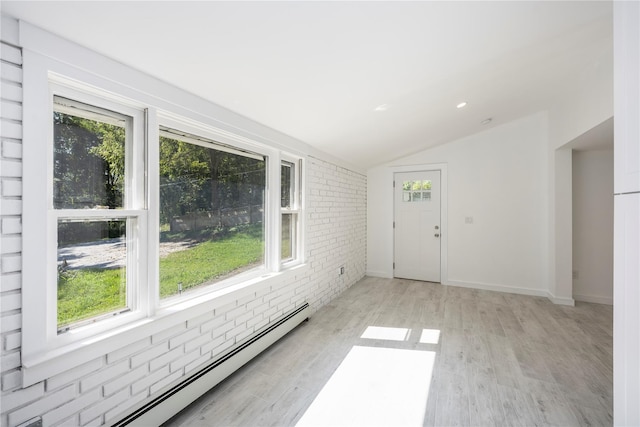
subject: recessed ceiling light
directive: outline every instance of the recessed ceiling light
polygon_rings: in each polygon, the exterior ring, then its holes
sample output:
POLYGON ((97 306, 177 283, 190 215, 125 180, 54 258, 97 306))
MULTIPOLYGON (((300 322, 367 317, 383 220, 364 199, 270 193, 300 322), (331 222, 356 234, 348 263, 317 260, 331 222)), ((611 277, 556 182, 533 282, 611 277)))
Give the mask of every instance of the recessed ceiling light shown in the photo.
POLYGON ((380 104, 382 105, 379 105, 373 110, 379 112, 385 111, 389 109, 389 105, 387 104, 380 104))
POLYGON ((460 109, 466 106, 467 104, 467 102, 462 102, 458 104, 457 107, 459 109, 460 109))
POLYGON ((484 120, 481 123, 481 125, 486 125, 490 123, 491 123, 492 119, 493 118, 488 118, 484 120))

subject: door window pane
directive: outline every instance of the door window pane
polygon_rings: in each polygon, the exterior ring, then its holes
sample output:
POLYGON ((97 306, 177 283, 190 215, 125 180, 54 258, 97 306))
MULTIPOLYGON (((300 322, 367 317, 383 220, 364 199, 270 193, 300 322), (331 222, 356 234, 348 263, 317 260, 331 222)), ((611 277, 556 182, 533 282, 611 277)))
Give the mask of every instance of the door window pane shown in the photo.
POLYGON ((160 286, 160 297, 165 298, 218 282, 233 275, 264 264, 264 233, 263 229, 265 180, 265 159, 228 152, 212 143, 202 143, 202 139, 192 136, 183 138, 165 131, 160 139, 160 257, 159 264, 160 286))
POLYGON ((423 190, 431 190, 432 186, 432 180, 418 180, 416 181, 403 181, 402 188, 403 186, 402 201, 405 202, 427 202, 431 200, 431 191, 420 191, 423 190))

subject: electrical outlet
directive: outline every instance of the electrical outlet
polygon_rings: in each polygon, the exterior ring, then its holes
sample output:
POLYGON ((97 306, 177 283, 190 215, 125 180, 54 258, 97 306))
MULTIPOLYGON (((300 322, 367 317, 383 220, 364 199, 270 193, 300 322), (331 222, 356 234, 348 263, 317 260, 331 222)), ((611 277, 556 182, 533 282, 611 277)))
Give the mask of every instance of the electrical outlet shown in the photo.
POLYGON ((345 268, 344 266, 340 266, 338 271, 338 275, 340 276, 344 274, 345 272, 345 268))

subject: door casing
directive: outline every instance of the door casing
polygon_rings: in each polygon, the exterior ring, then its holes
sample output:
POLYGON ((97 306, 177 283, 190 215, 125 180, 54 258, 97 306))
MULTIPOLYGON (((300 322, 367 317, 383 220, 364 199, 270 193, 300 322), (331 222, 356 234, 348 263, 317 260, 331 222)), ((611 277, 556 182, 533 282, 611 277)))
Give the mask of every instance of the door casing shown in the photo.
MULTIPOLYGON (((425 164, 401 166, 394 166, 390 168, 391 176, 391 187, 396 173, 401 172, 411 172, 440 171, 441 189, 440 222, 440 237, 441 241, 440 250, 440 283, 444 285, 448 283, 448 184, 448 169, 446 163, 437 163, 433 164, 425 164)), ((396 217, 394 198, 395 196, 395 191, 391 191, 391 201, 393 208, 393 221, 396 217)), ((394 244, 393 255, 390 263, 392 264, 395 259, 395 239, 393 236, 393 223, 389 224, 392 230, 392 237, 394 244)))

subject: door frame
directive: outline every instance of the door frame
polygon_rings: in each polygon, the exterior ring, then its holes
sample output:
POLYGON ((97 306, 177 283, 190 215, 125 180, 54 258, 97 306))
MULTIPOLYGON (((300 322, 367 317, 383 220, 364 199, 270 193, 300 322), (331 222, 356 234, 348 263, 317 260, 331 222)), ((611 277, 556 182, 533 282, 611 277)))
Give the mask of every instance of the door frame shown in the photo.
MULTIPOLYGON (((441 220, 440 227, 441 234, 440 257, 440 283, 445 286, 448 281, 448 260, 447 256, 448 252, 448 184, 447 163, 435 163, 433 164, 425 164, 398 166, 394 166, 390 167, 392 184, 395 177, 396 173, 413 172, 440 171, 441 194, 440 207, 440 216, 441 220)), ((391 200, 393 208, 393 221, 396 221, 395 196, 395 191, 393 191, 391 200)), ((393 247, 391 263, 395 262, 395 255, 396 251, 395 244, 395 231, 393 228, 393 247)), ((394 269, 392 269, 392 277, 394 277, 394 269)))

